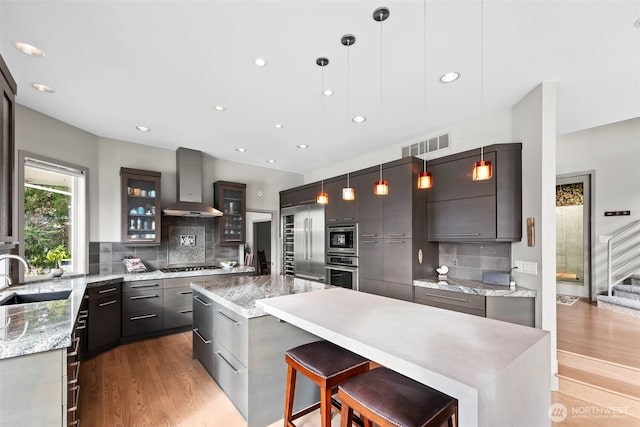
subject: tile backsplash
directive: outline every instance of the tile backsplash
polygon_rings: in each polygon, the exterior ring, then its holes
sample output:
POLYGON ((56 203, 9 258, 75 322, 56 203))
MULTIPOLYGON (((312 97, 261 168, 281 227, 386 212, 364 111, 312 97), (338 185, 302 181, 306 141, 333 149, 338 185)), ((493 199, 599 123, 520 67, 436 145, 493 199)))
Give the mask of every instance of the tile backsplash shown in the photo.
POLYGON ((449 267, 448 277, 455 278, 482 281, 482 270, 501 270, 506 271, 511 269, 511 243, 439 243, 439 264, 449 267))

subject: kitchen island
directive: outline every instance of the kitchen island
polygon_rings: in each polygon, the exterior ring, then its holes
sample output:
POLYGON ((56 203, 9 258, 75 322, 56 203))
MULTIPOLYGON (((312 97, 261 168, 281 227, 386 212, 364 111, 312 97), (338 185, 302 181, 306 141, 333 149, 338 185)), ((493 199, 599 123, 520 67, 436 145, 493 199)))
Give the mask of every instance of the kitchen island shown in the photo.
POLYGON ((550 426, 548 411, 551 404, 550 381, 549 332, 504 322, 344 289, 336 288, 319 293, 292 295, 258 301, 257 305, 268 313, 310 333, 339 345, 420 382, 458 399, 460 427, 483 426, 550 426))
MULTIPOLYGON (((190 284, 193 291, 193 356, 199 360, 247 421, 249 427, 262 427, 282 419, 287 371, 283 355, 287 349, 318 340, 316 336, 267 314, 263 308, 256 305, 257 300, 297 294, 313 295, 325 293, 330 286, 320 283, 278 275, 221 278, 211 277, 204 281, 194 281, 190 284)), ((300 410, 320 400, 317 386, 301 375, 296 385, 295 409, 300 410)))

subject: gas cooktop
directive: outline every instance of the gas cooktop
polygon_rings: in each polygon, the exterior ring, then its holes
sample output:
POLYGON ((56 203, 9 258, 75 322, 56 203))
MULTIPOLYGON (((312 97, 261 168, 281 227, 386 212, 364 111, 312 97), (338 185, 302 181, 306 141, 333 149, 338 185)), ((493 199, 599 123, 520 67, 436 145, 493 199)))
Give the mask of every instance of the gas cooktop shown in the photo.
POLYGON ((199 266, 174 267, 160 268, 159 270, 164 273, 184 272, 195 271, 208 270, 215 269, 219 269, 222 267, 211 265, 203 265, 199 266))

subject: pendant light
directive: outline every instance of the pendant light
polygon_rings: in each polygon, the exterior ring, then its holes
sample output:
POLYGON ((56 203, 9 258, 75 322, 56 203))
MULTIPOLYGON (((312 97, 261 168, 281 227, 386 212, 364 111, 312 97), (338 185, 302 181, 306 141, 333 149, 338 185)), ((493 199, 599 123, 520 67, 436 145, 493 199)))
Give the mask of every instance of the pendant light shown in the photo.
MULTIPOLYGON (((382 80, 383 82, 382 73, 382 47, 383 43, 382 22, 386 20, 389 17, 390 13, 389 9, 385 7, 378 7, 373 14, 373 18, 376 22, 380 22, 380 60, 379 69, 380 73, 379 104, 379 112, 380 134, 382 134, 382 80)), ((380 179, 374 183, 374 195, 388 195, 389 189, 388 181, 383 180, 382 173, 382 163, 380 163, 380 179)))
MULTIPOLYGON (((316 64, 321 67, 321 89, 320 93, 321 97, 321 117, 322 127, 324 128, 324 74, 324 67, 329 64, 329 59, 322 57, 316 59, 316 64)), ((328 204, 329 200, 328 193, 324 192, 323 179, 322 177, 321 186, 321 192, 317 195, 316 202, 324 205, 328 204)))
POLYGON ((481 3, 481 92, 480 96, 481 108, 481 125, 480 136, 481 140, 480 157, 480 162, 474 162, 472 178, 475 181, 489 180, 492 176, 492 168, 491 161, 485 161, 483 154, 484 117, 484 0, 482 0, 481 3))
MULTIPOLYGON (((425 128, 426 129, 426 66, 426 29, 427 27, 426 0, 424 0, 423 7, 424 22, 423 31, 423 104, 423 117, 425 128)), ((432 174, 426 170, 426 152, 423 158, 423 172, 421 172, 418 178, 418 189, 427 189, 433 186, 432 174)))
MULTIPOLYGON (((341 37, 341 44, 347 47, 347 119, 346 123, 347 135, 347 143, 349 139, 350 109, 350 46, 354 44, 356 40, 354 35, 348 34, 341 37)), ((342 189, 342 199, 346 201, 353 201, 355 198, 355 192, 354 188, 349 185, 349 173, 347 173, 347 186, 342 189)))

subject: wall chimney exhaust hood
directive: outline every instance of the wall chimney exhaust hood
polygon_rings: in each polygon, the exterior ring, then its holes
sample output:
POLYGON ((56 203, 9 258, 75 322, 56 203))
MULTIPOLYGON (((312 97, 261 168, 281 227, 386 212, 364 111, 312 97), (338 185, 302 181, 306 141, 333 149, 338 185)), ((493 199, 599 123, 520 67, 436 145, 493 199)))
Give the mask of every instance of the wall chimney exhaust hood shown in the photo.
POLYGON ((202 217, 208 217, 223 216, 222 212, 202 202, 202 154, 200 151, 179 147, 176 152, 177 194, 178 201, 164 209, 165 214, 171 216, 202 217))

